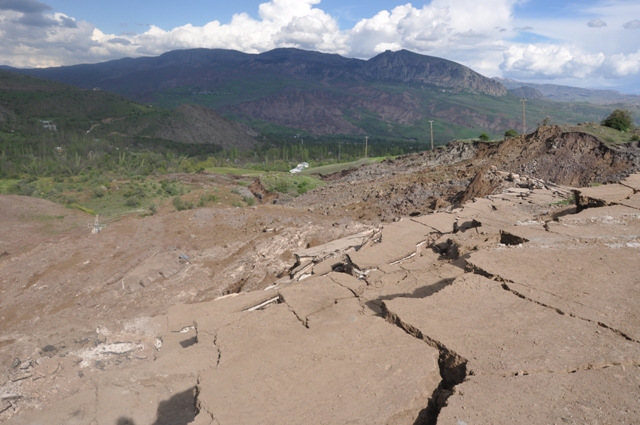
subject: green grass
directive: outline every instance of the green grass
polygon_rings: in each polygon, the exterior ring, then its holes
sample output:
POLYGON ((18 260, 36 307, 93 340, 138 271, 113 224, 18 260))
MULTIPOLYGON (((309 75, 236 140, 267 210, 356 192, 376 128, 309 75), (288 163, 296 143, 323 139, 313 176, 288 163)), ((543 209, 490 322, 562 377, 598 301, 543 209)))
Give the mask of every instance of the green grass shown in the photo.
POLYGON ((77 203, 73 203, 68 205, 69 208, 76 209, 92 215, 97 215, 97 212, 94 210, 78 204, 77 203))
POLYGON ((267 190, 284 194, 294 197, 298 196, 325 184, 326 183, 316 177, 308 175, 294 174, 286 173, 273 172, 261 175, 261 181, 267 190))
POLYGON ((569 198, 558 201, 551 204, 553 206, 566 206, 575 204, 575 198, 572 194, 569 198))
POLYGON ((264 173, 263 171, 247 169, 240 168, 226 167, 210 167, 205 169, 205 171, 215 174, 227 174, 241 176, 258 176, 264 173))
POLYGON ((594 136, 605 142, 608 146, 612 147, 632 141, 633 132, 623 132, 597 124, 585 124, 580 126, 570 127, 565 127, 565 131, 580 131, 594 136))
POLYGON ((57 216, 49 215, 34 215, 33 218, 34 220, 39 221, 45 222, 57 220, 62 220, 66 217, 63 215, 55 215, 57 216))
POLYGON ((363 158, 355 161, 349 162, 332 164, 318 167, 310 168, 305 170, 300 173, 302 175, 314 175, 312 174, 326 175, 331 174, 345 170, 358 167, 365 164, 369 164, 377 162, 380 162, 386 158, 384 157, 377 157, 373 158, 363 158))
POLYGON ((9 193, 8 190, 11 186, 15 185, 19 180, 17 179, 0 179, 0 194, 5 194, 9 193))

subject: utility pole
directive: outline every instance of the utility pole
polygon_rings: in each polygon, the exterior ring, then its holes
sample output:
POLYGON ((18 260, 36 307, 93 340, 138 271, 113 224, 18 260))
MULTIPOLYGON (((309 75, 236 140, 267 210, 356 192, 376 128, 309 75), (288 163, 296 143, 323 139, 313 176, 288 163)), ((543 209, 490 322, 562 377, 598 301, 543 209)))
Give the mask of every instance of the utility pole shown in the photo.
POLYGON ((367 158, 368 144, 368 140, 369 136, 365 136, 365 158, 367 158))
POLYGON ((431 149, 433 152, 434 148, 433 133, 433 120, 430 120, 429 123, 430 123, 430 127, 431 143, 431 149))
POLYGON ((341 144, 339 141, 338 144, 338 163, 340 160, 341 144))
POLYGON ((92 229, 91 232, 92 234, 96 234, 103 230, 106 226, 105 224, 100 224, 98 215, 96 215, 95 222, 92 224, 88 224, 88 227, 92 229))
POLYGON ((526 120, 525 103, 527 99, 528 98, 521 98, 522 106, 522 113, 523 131, 523 135, 526 134, 526 120))

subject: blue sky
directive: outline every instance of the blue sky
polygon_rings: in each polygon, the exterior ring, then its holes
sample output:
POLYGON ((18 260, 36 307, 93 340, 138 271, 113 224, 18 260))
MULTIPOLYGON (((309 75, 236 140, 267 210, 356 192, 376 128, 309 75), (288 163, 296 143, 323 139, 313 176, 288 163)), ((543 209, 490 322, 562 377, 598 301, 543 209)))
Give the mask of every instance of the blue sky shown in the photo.
POLYGON ((640 93, 640 0, 589 0, 585 1, 517 0, 435 0, 409 3, 400 1, 280 0, 262 1, 152 0, 0 0, 0 64, 23 67, 65 65, 100 62, 116 58, 157 55, 170 50, 199 47, 235 49, 250 53, 257 53, 279 47, 294 47, 366 59, 386 50, 408 49, 419 53, 442 57, 462 63, 487 76, 497 76, 535 82, 564 84, 586 87, 611 88, 640 93))

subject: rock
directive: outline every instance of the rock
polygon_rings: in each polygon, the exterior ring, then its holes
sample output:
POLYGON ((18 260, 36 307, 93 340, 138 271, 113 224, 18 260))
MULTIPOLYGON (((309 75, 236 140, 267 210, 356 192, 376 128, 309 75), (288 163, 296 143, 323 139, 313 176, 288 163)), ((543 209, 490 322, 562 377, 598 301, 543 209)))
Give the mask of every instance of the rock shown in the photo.
POLYGON ((45 355, 50 357, 54 356, 57 352, 58 350, 55 346, 51 345, 47 345, 41 349, 41 352, 45 355))
POLYGON ((15 382, 23 380, 29 378, 33 376, 33 372, 24 370, 20 370, 10 374, 10 381, 15 382))

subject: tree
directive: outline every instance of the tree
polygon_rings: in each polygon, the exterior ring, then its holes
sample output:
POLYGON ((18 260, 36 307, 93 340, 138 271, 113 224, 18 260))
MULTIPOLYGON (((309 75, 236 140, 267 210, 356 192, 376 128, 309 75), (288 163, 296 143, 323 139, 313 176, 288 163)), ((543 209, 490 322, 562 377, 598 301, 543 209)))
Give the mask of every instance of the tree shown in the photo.
POLYGON ((488 134, 483 132, 483 133, 480 134, 479 139, 482 141, 489 141, 490 139, 489 135, 488 134))
POLYGON ((508 129, 504 134, 505 138, 509 138, 518 136, 518 132, 517 131, 513 129, 508 129))
POLYGON ((615 109, 609 116, 602 121, 602 125, 621 131, 625 132, 631 129, 633 125, 633 119, 630 111, 622 109, 615 109))

